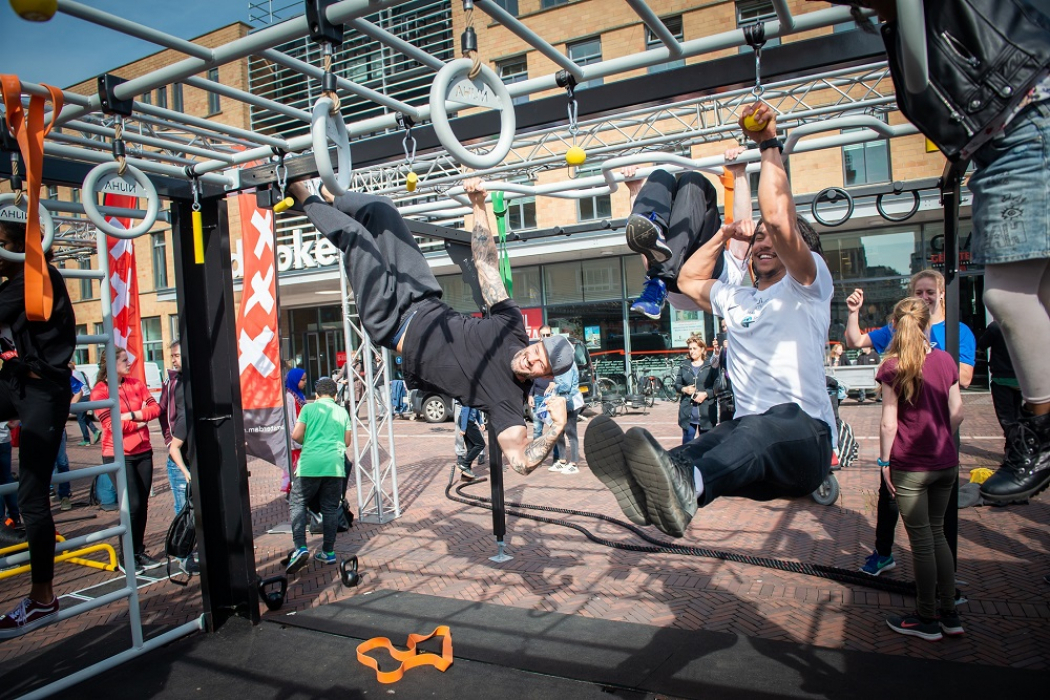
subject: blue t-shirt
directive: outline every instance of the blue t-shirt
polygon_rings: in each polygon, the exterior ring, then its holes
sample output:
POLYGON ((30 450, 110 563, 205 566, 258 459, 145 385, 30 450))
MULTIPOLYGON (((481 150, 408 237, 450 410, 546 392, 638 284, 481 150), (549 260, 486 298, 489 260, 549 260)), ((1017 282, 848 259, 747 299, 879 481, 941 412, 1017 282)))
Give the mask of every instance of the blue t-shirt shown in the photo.
POLYGON ((80 394, 83 390, 85 386, 83 383, 78 380, 75 376, 71 376, 71 388, 73 396, 80 394))
MULTIPOLYGON (((975 366, 976 339, 970 328, 960 321, 959 326, 959 363, 971 366, 975 366)), ((888 348, 893 336, 893 327, 888 324, 883 327, 869 332, 868 336, 875 351, 881 355, 888 348)), ((945 321, 932 325, 930 333, 931 343, 935 349, 946 350, 945 333, 945 321)))

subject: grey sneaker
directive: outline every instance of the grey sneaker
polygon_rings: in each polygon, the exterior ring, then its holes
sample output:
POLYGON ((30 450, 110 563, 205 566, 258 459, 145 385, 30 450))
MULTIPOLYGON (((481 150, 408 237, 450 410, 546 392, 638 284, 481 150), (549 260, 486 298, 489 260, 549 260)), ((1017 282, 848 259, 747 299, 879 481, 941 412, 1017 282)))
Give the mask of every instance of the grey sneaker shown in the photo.
POLYGON ((639 214, 631 214, 626 225, 626 242, 631 249, 643 255, 646 259, 649 267, 655 264, 666 262, 672 257, 672 251, 667 245, 659 225, 648 216, 639 214))
POLYGON ((671 459, 670 455, 647 430, 636 427, 630 429, 624 436, 624 453, 628 467, 635 480, 645 492, 645 501, 650 519, 663 532, 673 537, 681 537, 697 511, 698 505, 692 467, 671 459))
POLYGON ((625 460, 623 449, 624 433, 614 421, 606 416, 598 416, 589 422, 585 435, 584 450, 589 468, 607 488, 611 490, 624 514, 631 522, 642 526, 651 524, 645 502, 645 493, 631 474, 625 460))

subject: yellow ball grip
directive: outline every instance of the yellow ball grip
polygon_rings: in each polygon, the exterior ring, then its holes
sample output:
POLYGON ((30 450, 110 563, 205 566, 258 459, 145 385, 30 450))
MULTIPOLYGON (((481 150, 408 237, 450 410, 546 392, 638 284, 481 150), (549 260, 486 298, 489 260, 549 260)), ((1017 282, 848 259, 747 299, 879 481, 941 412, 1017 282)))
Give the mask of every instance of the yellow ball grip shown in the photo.
POLYGON ((568 165, 573 166, 578 166, 583 164, 586 160, 586 152, 581 147, 573 146, 566 153, 565 158, 568 165))

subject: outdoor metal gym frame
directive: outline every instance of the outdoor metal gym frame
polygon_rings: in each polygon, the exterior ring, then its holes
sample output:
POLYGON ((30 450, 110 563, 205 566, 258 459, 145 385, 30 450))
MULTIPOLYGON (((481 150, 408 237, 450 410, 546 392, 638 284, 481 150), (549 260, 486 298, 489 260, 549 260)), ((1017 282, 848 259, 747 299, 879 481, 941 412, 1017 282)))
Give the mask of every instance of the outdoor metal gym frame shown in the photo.
MULTIPOLYGON (((359 188, 395 196, 415 233, 462 243, 463 233, 440 225, 465 214, 461 180, 474 174, 487 178, 489 191, 505 191, 508 200, 529 196, 581 198, 615 191, 624 165, 654 165, 672 170, 719 168, 722 157, 693 159, 672 153, 733 136, 739 109, 760 96, 778 111, 778 124, 788 132, 784 155, 917 133, 910 124, 892 126, 873 115, 893 110, 895 101, 878 38, 858 32, 822 36, 762 50, 764 40, 853 21, 845 8, 828 8, 793 17, 783 0, 773 0, 778 19, 762 24, 760 37, 745 28, 678 42, 643 0, 625 0, 662 46, 581 67, 491 0, 471 3, 557 65, 560 71, 505 86, 483 62, 478 79, 469 79, 469 60, 442 61, 367 22, 366 15, 399 5, 404 0, 306 0, 306 14, 211 49, 69 0, 58 0, 58 11, 185 54, 181 61, 130 80, 101 75, 96 96, 69 93, 45 146, 44 182, 84 189, 85 205, 44 200, 47 211, 88 214, 91 226, 78 217, 55 216, 55 246, 81 252, 95 248, 101 269, 63 273, 103 280, 103 313, 107 336, 78 336, 78 344, 106 342, 107 360, 114 361, 104 232, 106 213, 135 216, 135 236, 150 230, 165 197, 173 235, 189 431, 187 446, 195 489, 204 610, 203 618, 145 642, 132 605, 133 649, 36 690, 26 697, 47 696, 202 625, 213 631, 233 617, 259 622, 259 608, 239 386, 226 195, 255 188, 279 203, 288 180, 319 175, 331 191, 359 188), (429 104, 411 105, 341 77, 277 51, 284 42, 309 36, 330 56, 346 31, 360 31, 436 72, 429 104), (136 101, 136 96, 178 81, 311 124, 311 134, 290 138, 233 127, 136 101), (195 76, 203 71, 246 58, 254 54, 321 82, 325 94, 309 113, 195 76), (573 92, 576 84, 748 44, 756 51, 573 92), (538 186, 521 182, 542 170, 564 167, 565 151, 580 142, 599 164, 593 175, 538 186), (333 109, 340 97, 374 101, 389 111, 382 116, 346 124, 333 109), (144 209, 114 210, 96 206, 96 193, 107 188, 128 188, 147 202, 144 209), (406 165, 423 172, 415 191, 405 191, 406 165), (551 91, 553 95, 514 106, 513 98, 551 91), (118 149, 125 157, 126 169, 114 167, 118 149), (766 56, 764 77, 757 60, 766 56)), ((379 463, 377 402, 369 396, 370 512, 380 522, 398 514, 395 468, 379 463)), ((897 0, 906 42, 907 90, 922 90, 926 80, 922 0, 897 0)), ((958 168, 944 179, 949 307, 948 343, 953 344, 951 295, 957 296, 954 228, 947 223, 958 218, 958 168)), ((569 226, 513 236, 520 240, 585 232, 594 226, 569 226)), ((79 538, 92 541, 120 534, 130 545, 125 502, 121 527, 79 538)), ((353 331, 371 353, 371 342, 344 312, 348 352, 353 331)), ((504 555, 505 522, 498 508, 493 521, 500 555, 504 555)), ((864 192, 875 196, 920 188, 898 185, 864 192)), ((23 83, 23 99, 48 92, 42 85, 23 83)), ((493 476, 501 474, 499 450, 490 450, 493 476)), ((121 596, 135 601, 133 575, 121 596)), ((502 503, 502 485, 496 476, 492 495, 502 503)), ((13 168, 0 159, 0 175, 12 176, 13 168)), ((367 387, 375 389, 369 361, 367 387)))

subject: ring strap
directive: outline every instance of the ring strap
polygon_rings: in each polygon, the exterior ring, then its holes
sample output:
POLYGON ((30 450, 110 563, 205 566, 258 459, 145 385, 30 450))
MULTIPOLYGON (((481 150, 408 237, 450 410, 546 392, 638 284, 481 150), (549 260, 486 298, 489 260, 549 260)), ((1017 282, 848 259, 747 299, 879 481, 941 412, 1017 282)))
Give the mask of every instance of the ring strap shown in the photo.
POLYGON ((26 167, 27 223, 26 227, 24 272, 26 313, 28 321, 47 321, 50 317, 53 305, 53 291, 50 276, 44 255, 40 225, 39 204, 43 168, 44 139, 54 126, 63 106, 63 93, 57 88, 47 85, 42 85, 48 90, 52 104, 52 121, 45 126, 44 113, 46 97, 31 95, 28 111, 24 110, 21 99, 22 84, 16 75, 0 75, 0 86, 6 111, 7 126, 17 141, 26 167))
POLYGON ((405 672, 413 668, 426 665, 433 666, 443 673, 453 662, 453 651, 450 627, 443 625, 437 627, 431 634, 425 635, 409 634, 407 641, 407 649, 403 651, 396 648, 387 637, 376 637, 361 643, 356 649, 358 661, 364 665, 376 670, 378 682, 386 684, 394 683, 402 678, 405 672), (392 657, 402 663, 394 670, 386 672, 380 671, 378 662, 366 653, 379 648, 386 648, 392 657), (441 655, 426 652, 417 654, 416 648, 417 644, 437 636, 443 636, 441 655))

